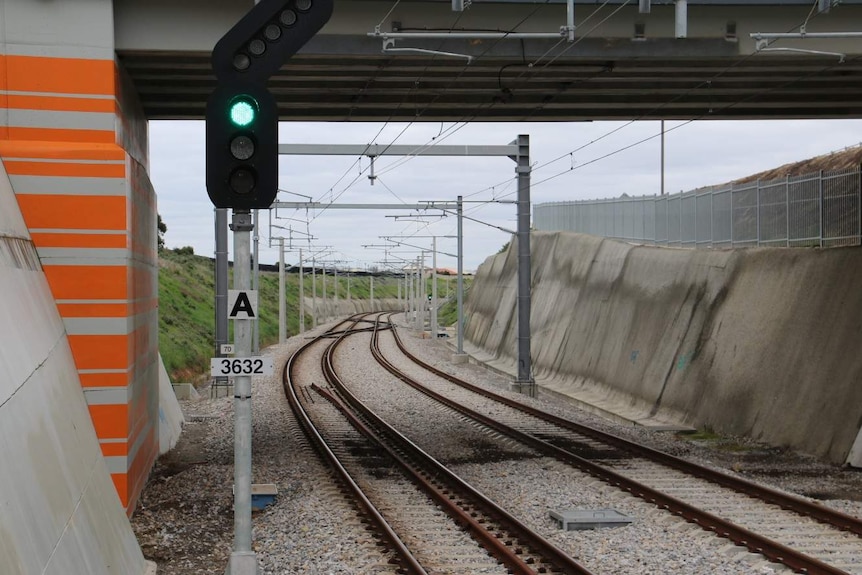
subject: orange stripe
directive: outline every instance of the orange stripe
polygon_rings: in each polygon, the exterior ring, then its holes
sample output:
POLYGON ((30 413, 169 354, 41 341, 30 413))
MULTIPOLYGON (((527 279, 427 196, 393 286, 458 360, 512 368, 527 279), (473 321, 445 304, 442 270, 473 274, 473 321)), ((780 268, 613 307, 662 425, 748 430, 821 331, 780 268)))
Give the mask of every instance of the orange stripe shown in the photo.
POLYGON ((103 456, 123 456, 128 455, 128 443, 124 441, 125 442, 113 443, 100 443, 101 448, 103 456))
POLYGON ((19 206, 28 228, 45 229, 57 228, 68 229, 126 230, 126 198, 119 196, 77 196, 22 194, 17 196, 19 206))
POLYGON ((113 317, 117 318, 124 317, 128 317, 129 306, 126 304, 56 304, 62 318, 91 317, 100 317, 98 318, 113 317))
POLYGON ((116 144, 116 133, 112 130, 95 130, 73 129, 49 128, 32 128, 11 126, 7 128, 6 139, 21 140, 32 140, 65 141, 97 143, 116 144))
POLYGON ((130 336, 122 335, 67 335, 76 365, 79 370, 88 369, 125 369, 130 364, 128 350, 130 336))
POLYGON ((6 74, 8 85, 7 89, 12 91, 115 95, 114 59, 103 60, 6 55, 6 74))
POLYGON ((128 479, 126 473, 119 473, 110 475, 121 502, 125 509, 128 505, 129 498, 127 493, 128 479))
POLYGON ((48 176, 61 177, 88 177, 111 178, 125 178, 125 164, 101 164, 44 162, 13 160, 9 160, 5 162, 8 175, 48 176))
POLYGON ((114 99, 74 98, 51 96, 15 95, 8 94, 6 107, 13 109, 40 110, 63 111, 96 112, 114 113, 117 109, 114 99))
POLYGON ((100 439, 113 438, 119 438, 124 439, 127 437, 128 421, 128 406, 125 404, 117 404, 113 405, 89 405, 88 407, 97 435, 100 439))
POLYGON ((91 143, 72 141, 48 141, 16 140, 14 141, 0 141, 0 156, 7 158, 39 158, 62 159, 91 160, 125 160, 125 151, 114 143, 107 144, 101 143, 91 143))
POLYGON ((37 248, 127 248, 127 236, 124 234, 71 234, 49 233, 31 233, 31 237, 37 248))
POLYGON ((50 265, 43 267, 55 299, 127 299, 127 268, 123 266, 71 266, 50 265))
POLYGON ((96 387, 122 387, 127 386, 130 382, 132 377, 131 373, 98 373, 94 374, 79 374, 79 379, 83 388, 96 387))

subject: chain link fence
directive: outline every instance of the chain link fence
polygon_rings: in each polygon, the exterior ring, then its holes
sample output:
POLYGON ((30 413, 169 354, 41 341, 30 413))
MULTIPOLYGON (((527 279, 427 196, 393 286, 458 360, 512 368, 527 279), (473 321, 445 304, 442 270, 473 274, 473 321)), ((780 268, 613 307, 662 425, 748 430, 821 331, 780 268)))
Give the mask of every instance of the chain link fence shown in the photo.
POLYGON ((824 247, 859 245, 862 234, 862 172, 856 168, 786 177, 782 179, 705 188, 676 194, 536 204, 533 216, 534 228, 543 231, 570 231, 640 243, 691 248, 723 248, 759 246, 824 247))

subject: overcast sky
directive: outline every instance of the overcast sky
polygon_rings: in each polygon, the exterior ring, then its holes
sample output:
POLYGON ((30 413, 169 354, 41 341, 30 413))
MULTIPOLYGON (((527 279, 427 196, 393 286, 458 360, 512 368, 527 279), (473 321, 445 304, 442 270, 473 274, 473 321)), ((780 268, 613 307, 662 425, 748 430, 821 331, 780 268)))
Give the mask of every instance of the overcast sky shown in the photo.
MULTIPOLYGON (((661 156, 658 120, 627 124, 622 122, 489 124, 393 123, 281 123, 279 143, 417 145, 433 142, 449 145, 505 145, 519 134, 530 135, 534 205, 546 202, 655 194, 660 192, 661 156), (652 136, 656 137, 619 153, 596 160, 652 136)), ((378 158, 374 167, 379 179, 372 185, 368 177, 369 159, 343 156, 281 156, 279 188, 325 202, 334 199, 338 203, 415 203, 428 200, 454 201, 459 194, 472 203, 465 205, 465 214, 494 226, 515 230, 515 205, 486 202, 496 199, 515 200, 514 163, 507 158, 417 157, 407 160, 390 156, 378 158)), ((734 121, 666 122, 665 188, 670 193, 726 182, 783 164, 859 144, 862 139, 862 120, 828 121, 734 121)), ((417 249, 404 247, 387 250, 379 246, 388 243, 380 236, 438 236, 438 266, 456 268, 456 260, 441 253, 456 253, 456 240, 441 237, 456 235, 456 217, 427 218, 421 223, 386 216, 407 216, 410 211, 330 210, 321 213, 278 210, 271 221, 294 232, 269 227, 270 215, 261 210, 260 259, 262 263, 278 262, 278 247, 269 248, 269 237, 292 236, 294 250, 284 256, 289 264, 298 261, 298 247, 308 248, 307 232, 313 235, 312 246, 332 246, 325 259, 342 261, 338 266, 364 267, 416 257, 417 249)), ((213 208, 205 189, 204 122, 154 121, 150 123, 150 174, 158 196, 158 209, 169 230, 164 238, 169 248, 191 245, 198 255, 214 255, 213 208)), ((465 220, 464 231, 465 270, 472 270, 511 239, 509 234, 489 226, 465 220)), ((431 238, 417 237, 403 241, 430 249, 431 238)), ((280 193, 280 201, 304 201, 302 196, 280 193)))

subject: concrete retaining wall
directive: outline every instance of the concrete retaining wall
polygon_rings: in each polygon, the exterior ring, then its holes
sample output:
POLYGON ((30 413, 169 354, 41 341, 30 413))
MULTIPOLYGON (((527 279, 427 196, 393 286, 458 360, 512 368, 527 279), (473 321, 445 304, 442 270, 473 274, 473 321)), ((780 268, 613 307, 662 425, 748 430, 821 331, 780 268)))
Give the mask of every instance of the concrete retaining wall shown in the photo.
POLYGON ((22 218, 2 161, 0 161, 0 338, 0 573, 12 575, 46 574, 133 575, 144 573, 146 566, 107 469, 81 387, 66 333, 37 255, 22 218))
MULTIPOLYGON (((683 250, 637 246, 574 233, 532 233, 532 355, 537 382, 567 394, 588 391, 644 413, 722 432, 745 435, 777 445, 784 445, 837 462, 845 462, 862 423, 862 356, 858 352, 862 326, 862 249, 758 249, 727 251, 683 250)), ((514 366, 516 351, 516 247, 490 258, 480 267, 466 307, 466 339, 491 355, 502 367, 514 366)))
POLYGON ((159 423, 158 427, 159 435, 159 454, 163 455, 172 449, 176 445, 182 432, 182 427, 185 422, 183 414, 176 395, 160 354, 159 355, 159 423))

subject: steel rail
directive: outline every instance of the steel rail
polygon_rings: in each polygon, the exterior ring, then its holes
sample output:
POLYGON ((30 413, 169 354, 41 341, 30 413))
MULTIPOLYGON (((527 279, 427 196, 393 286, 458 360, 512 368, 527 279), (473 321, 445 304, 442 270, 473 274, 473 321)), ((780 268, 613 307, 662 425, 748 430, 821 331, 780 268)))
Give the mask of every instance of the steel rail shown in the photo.
MULTIPOLYGON (((689 521, 762 555, 772 560, 783 564, 800 573, 811 575, 848 575, 846 571, 834 567, 782 544, 753 532, 726 520, 594 463, 582 457, 463 406, 428 388, 399 370, 378 351, 371 350, 386 370, 413 388, 458 412, 510 437, 529 445, 542 452, 572 465, 593 476, 684 518, 689 521)), ((419 365, 428 366, 419 360, 419 365)), ((482 390, 482 395, 488 395, 482 390)))
MULTIPOLYGON (((372 502, 367 497, 340 462, 316 428, 301 403, 296 393, 292 371, 298 357, 315 344, 333 335, 331 331, 309 341, 292 354, 286 363, 283 372, 283 388, 292 409, 304 432, 318 452, 334 471, 337 477, 350 493, 381 538, 383 543, 395 554, 395 561, 403 570, 406 575, 429 575, 372 502)), ((351 323, 355 326, 361 316, 355 316, 349 320, 340 323, 339 326, 351 323)))
MULTIPOLYGON (((511 548, 479 520, 475 516, 476 511, 463 509, 464 503, 453 501, 452 491, 456 492, 474 507, 503 527, 519 540, 521 544, 546 563, 545 569, 552 569, 556 572, 575 575, 593 575, 589 570, 471 486, 380 418, 345 386, 337 376, 331 358, 342 339, 333 343, 326 351, 331 366, 327 369, 334 377, 329 383, 333 385, 342 400, 361 415, 368 424, 351 417, 368 437, 375 438, 400 465, 413 474, 416 482, 432 497, 484 547, 515 574, 530 575, 549 571, 539 571, 520 556, 524 554, 522 547, 511 548), (447 484, 443 488, 433 484, 431 480, 447 484), (386 444, 395 443, 400 454, 386 444), (407 456, 419 463, 413 464, 406 461, 407 456), (386 436, 386 441, 379 439, 381 435, 386 436)), ((377 333, 376 328, 372 334, 373 340, 377 333)), ((344 408, 345 416, 349 412, 344 408)))
POLYGON ((456 377, 428 364, 409 352, 404 345, 395 328, 392 331, 399 349, 412 361, 448 381, 545 421, 584 435, 601 442, 643 457, 705 480, 744 493, 753 497, 846 531, 862 536, 862 520, 844 513, 768 487, 714 470, 586 425, 571 421, 490 391, 456 377))

